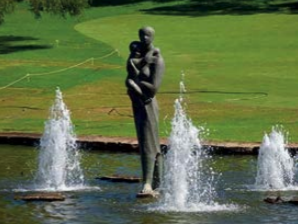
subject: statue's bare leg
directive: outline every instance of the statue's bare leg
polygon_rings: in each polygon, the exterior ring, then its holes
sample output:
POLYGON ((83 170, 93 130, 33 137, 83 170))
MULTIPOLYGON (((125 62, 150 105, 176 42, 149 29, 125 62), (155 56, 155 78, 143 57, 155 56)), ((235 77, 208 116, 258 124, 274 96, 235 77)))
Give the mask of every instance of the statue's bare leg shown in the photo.
POLYGON ((154 190, 158 189, 160 187, 162 178, 163 178, 163 156, 159 153, 157 156, 155 163, 154 174, 153 180, 153 184, 152 185, 154 190))
POLYGON ((153 182, 153 178, 155 163, 155 158, 149 158, 143 155, 142 157, 142 161, 143 177, 143 187, 141 191, 141 193, 151 193, 153 192, 153 188, 152 186, 153 182))

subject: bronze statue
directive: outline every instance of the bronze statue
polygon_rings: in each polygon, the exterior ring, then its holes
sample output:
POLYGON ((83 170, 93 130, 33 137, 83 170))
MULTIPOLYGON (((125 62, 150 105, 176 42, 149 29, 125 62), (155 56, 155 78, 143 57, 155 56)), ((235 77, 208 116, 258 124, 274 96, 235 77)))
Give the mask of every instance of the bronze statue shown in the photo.
POLYGON ((127 70, 128 74, 126 80, 126 85, 132 104, 134 118, 140 151, 143 176, 143 187, 140 194, 153 194, 154 190, 158 188, 162 177, 163 163, 160 147, 158 131, 158 105, 155 96, 159 88, 165 68, 164 61, 159 49, 153 46, 154 35, 155 33, 154 29, 150 27, 144 27, 139 30, 139 37, 140 41, 133 41, 130 45, 130 54, 127 61, 127 70))

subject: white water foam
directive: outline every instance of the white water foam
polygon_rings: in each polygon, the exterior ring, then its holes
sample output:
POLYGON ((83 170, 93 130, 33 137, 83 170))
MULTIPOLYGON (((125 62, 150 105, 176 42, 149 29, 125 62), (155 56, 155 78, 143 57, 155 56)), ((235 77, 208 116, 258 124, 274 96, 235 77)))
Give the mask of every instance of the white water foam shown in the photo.
POLYGON ((38 168, 35 179, 35 190, 55 190, 64 191, 82 189, 86 188, 83 171, 80 165, 80 161, 81 155, 77 147, 76 138, 71 120, 69 111, 64 103, 61 91, 57 87, 55 101, 53 105, 50 109, 50 116, 48 120, 45 124, 44 133, 40 140, 38 163, 38 168))
POLYGON ((254 188, 256 190, 291 190, 298 189, 294 182, 295 171, 294 160, 290 155, 286 147, 287 142, 286 141, 284 132, 278 127, 273 127, 272 131, 269 135, 265 134, 259 151, 257 167, 257 174, 255 183, 254 188))
POLYGON ((169 140, 169 149, 165 157, 165 174, 162 186, 160 201, 155 205, 150 207, 149 210, 162 211, 187 212, 193 212, 234 211, 240 208, 235 205, 221 205, 213 200, 216 197, 215 184, 216 175, 212 168, 208 163, 213 158, 207 153, 208 149, 202 147, 199 136, 205 130, 202 128, 198 128, 193 125, 191 119, 189 119, 183 107, 183 92, 186 90, 182 81, 180 84, 180 98, 175 100, 175 112, 174 117, 172 120, 172 128, 169 140))

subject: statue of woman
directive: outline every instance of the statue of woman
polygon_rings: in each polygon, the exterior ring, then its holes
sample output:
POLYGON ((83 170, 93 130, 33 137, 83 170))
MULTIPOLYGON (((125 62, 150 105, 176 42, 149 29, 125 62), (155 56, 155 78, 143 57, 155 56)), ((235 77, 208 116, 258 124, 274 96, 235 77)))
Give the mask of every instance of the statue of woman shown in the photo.
POLYGON ((153 191, 158 188, 161 180, 163 166, 158 131, 158 105, 155 96, 159 88, 165 68, 164 61, 159 50, 153 46, 154 35, 155 33, 154 29, 150 27, 144 27, 139 30, 139 37, 140 41, 133 41, 130 45, 130 54, 127 61, 127 69, 128 75, 126 79, 126 84, 132 104, 134 118, 141 156, 141 160, 143 176, 143 186, 140 194, 153 194, 153 191))

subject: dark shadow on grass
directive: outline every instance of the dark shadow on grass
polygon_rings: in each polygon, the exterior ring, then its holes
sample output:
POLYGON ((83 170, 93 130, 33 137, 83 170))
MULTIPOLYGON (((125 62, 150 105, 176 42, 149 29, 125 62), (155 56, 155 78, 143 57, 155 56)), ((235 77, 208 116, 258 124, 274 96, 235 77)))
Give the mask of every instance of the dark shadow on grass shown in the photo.
MULTIPOLYGON (((275 12, 292 13, 298 13, 298 1, 289 0, 282 3, 276 4, 274 0, 185 0, 184 2, 169 6, 164 6, 141 10, 142 11, 149 14, 175 15, 196 16, 219 15, 231 14, 240 15, 246 15, 260 13, 271 13, 275 12)), ((147 1, 162 3, 173 2, 179 0, 90 0, 90 7, 116 6, 121 5, 135 4, 147 1)))
MULTIPOLYGON (((235 100, 248 100, 257 99, 261 98, 268 97, 268 93, 264 92, 250 92, 232 91, 227 91, 209 90, 205 90, 196 89, 187 91, 184 93, 182 93, 186 95, 201 94, 207 94, 226 95, 234 95, 245 96, 249 96, 247 97, 242 97, 235 100)), ((169 95, 175 94, 178 97, 180 93, 179 91, 162 91, 158 93, 162 95, 164 94, 169 95)))
POLYGON ((144 2, 144 0, 90 0, 90 3, 91 7, 95 7, 108 6, 115 6, 120 5, 133 4, 137 3, 144 2))
MULTIPOLYGON (((268 96, 268 93, 264 92, 251 92, 233 91, 228 91, 210 90, 204 90, 197 89, 193 90, 190 90, 185 92, 185 94, 193 94, 200 93, 217 94, 229 94, 249 95, 261 95, 268 96)), ((175 94, 179 95, 181 93, 178 91, 161 91, 163 92, 159 92, 159 94, 175 94)))
POLYGON ((245 1, 241 2, 240 0, 239 2, 224 0, 208 0, 197 1, 193 0, 193 1, 186 2, 172 6, 167 6, 151 8, 152 9, 140 10, 149 14, 163 15, 194 16, 222 15, 247 15, 261 13, 291 13, 293 14, 298 13, 298 2, 285 3, 281 4, 259 4, 255 2, 245 1))
POLYGON ((33 37, 19 36, 0 36, 0 54, 7 54, 23 51, 39 50, 52 48, 52 46, 50 45, 37 44, 33 44, 29 43, 27 45, 26 41, 37 41, 38 39, 33 37), (26 43, 22 43, 23 42, 24 42, 26 43))
POLYGON ((124 5, 133 4, 149 1, 162 3, 176 1, 178 0, 90 0, 90 6, 93 7, 110 6, 124 5))
POLYGON ((13 109, 21 109, 23 112, 27 110, 43 110, 45 109, 34 107, 20 106, 8 106, 6 107, 1 107, 0 109, 8 109, 6 108, 13 109))

